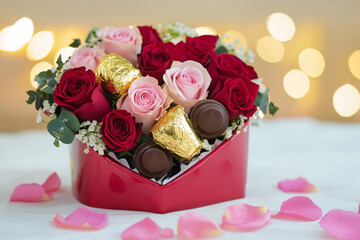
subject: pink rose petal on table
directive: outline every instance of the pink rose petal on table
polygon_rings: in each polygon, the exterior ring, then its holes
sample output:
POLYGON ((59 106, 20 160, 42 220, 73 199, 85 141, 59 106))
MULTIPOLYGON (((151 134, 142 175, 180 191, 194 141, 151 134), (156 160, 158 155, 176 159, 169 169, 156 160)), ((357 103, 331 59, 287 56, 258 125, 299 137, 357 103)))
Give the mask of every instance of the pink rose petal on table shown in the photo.
POLYGON ((178 220, 177 231, 178 231, 179 237, 184 238, 191 239, 202 238, 206 238, 218 236, 222 233, 222 231, 218 224, 214 222, 206 217, 198 213, 194 212, 189 212, 180 216, 178 220))
POLYGON ((52 173, 42 185, 46 193, 51 192, 58 191, 61 185, 61 181, 56 172, 52 173))
POLYGON ((304 193, 317 192, 318 190, 318 188, 314 185, 308 182, 307 179, 303 178, 304 177, 300 177, 298 178, 293 180, 291 179, 287 179, 279 182, 278 184, 278 188, 281 190, 285 192, 291 192, 304 193))
POLYGON ((327 232, 336 237, 342 239, 360 239, 360 214, 350 211, 346 211, 337 209, 333 209, 326 214, 319 222, 320 226, 327 232))
POLYGON ((273 216, 273 218, 291 220, 314 221, 320 219, 322 215, 322 211, 321 208, 316 205, 310 198, 303 196, 297 196, 289 199, 283 202, 279 213, 273 216))
POLYGON ((265 225, 270 221, 271 217, 271 212, 263 206, 253 206, 246 204, 242 204, 238 205, 234 205, 227 207, 224 213, 222 220, 222 228, 228 230, 253 230, 261 227, 265 225))
POLYGON ((106 227, 108 224, 108 217, 107 213, 100 213, 98 212, 85 207, 79 207, 72 213, 64 219, 61 215, 57 214, 53 215, 53 220, 57 226, 64 228, 79 229, 87 229, 91 230, 100 229, 106 227))
POLYGON ((10 202, 40 202, 44 201, 49 200, 51 195, 50 196, 46 194, 44 188, 40 185, 36 183, 33 183, 29 184, 21 184, 15 187, 15 188, 12 193, 10 198, 10 202))
POLYGON ((174 236, 173 230, 169 228, 162 229, 153 221, 149 218, 147 217, 141 221, 136 223, 128 228, 121 234, 121 238, 124 240, 155 240, 165 238, 173 238, 174 236))

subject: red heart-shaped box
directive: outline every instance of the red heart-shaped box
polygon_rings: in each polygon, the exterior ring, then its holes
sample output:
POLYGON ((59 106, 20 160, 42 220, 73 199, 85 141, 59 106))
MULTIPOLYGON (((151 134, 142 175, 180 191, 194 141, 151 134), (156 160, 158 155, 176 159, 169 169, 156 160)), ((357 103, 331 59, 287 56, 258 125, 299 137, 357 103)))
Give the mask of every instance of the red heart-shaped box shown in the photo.
MULTIPOLYGON (((71 145, 70 152, 72 164, 72 184, 74 194, 79 201, 84 204, 92 207, 114 209, 143 211, 159 213, 163 213, 199 207, 244 197, 247 169, 248 147, 249 135, 248 131, 241 131, 241 133, 235 135, 230 139, 224 142, 209 154, 185 172, 165 185, 161 185, 138 174, 120 164, 115 160, 107 155, 101 156, 91 148, 88 154, 84 154, 85 145, 76 139, 71 145)), ((244 126, 247 128, 248 123, 244 126)))

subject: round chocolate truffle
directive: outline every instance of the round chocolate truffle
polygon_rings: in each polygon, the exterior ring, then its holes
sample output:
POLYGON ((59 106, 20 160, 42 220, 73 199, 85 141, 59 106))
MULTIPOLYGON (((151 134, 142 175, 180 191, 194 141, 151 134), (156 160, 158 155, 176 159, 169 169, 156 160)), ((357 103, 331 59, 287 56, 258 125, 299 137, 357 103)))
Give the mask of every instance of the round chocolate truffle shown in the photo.
POLYGON ((190 119, 193 125, 195 132, 201 137, 208 139, 212 139, 217 137, 224 133, 228 125, 229 120, 227 111, 225 107, 220 103, 214 100, 205 100, 196 104, 191 110, 190 115, 190 119))
POLYGON ((171 153, 167 150, 163 148, 155 143, 150 141, 142 144, 135 152, 134 158, 134 165, 138 170, 140 174, 148 178, 158 178, 163 176, 170 171, 173 165, 173 157, 171 153))

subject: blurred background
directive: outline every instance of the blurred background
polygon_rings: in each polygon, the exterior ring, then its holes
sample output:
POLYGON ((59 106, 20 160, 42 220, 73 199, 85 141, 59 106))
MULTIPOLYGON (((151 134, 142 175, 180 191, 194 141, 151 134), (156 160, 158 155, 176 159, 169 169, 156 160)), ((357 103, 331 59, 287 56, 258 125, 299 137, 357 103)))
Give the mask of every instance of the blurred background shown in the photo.
POLYGON ((87 1, 74 1, 70 0, 54 1, 23 0, 11 1, 1 0, 0 14, 0 132, 11 132, 39 128, 44 129, 46 125, 37 125, 35 108, 26 104, 27 96, 26 91, 34 89, 32 82, 35 75, 39 72, 49 68, 53 65, 59 53, 66 59, 74 50, 67 46, 76 38, 85 39, 92 27, 143 25, 169 24, 178 21, 196 29, 201 34, 206 33, 230 36, 231 41, 240 38, 240 44, 253 50, 256 56, 254 66, 259 76, 263 78, 266 86, 270 88, 271 101, 275 102, 280 108, 275 117, 311 117, 325 121, 360 122, 360 13, 360 1, 356 0, 316 0, 291 1, 281 0, 253 0, 249 1, 229 0, 199 0, 195 1, 149 0, 123 1, 119 0, 87 1))

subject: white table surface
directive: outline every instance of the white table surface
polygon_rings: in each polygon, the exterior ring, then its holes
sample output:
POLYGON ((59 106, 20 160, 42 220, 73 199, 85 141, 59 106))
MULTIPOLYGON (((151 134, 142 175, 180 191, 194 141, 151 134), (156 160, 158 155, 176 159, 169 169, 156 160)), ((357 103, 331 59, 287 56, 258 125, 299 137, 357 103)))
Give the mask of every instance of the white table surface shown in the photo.
MULTIPOLYGON (((250 127, 250 142, 248 176, 246 198, 195 209, 164 214, 100 209, 96 210, 109 213, 109 225, 104 229, 97 231, 76 231, 56 228, 52 223, 52 214, 57 213, 65 217, 78 207, 82 206, 74 197, 71 192, 70 181, 70 165, 68 147, 64 145, 58 149, 52 145, 52 138, 46 131, 31 131, 12 134, 0 134, 0 240, 29 239, 64 239, 68 240, 77 239, 119 239, 122 232, 128 227, 148 216, 162 227, 172 227, 175 231, 178 217, 186 211, 196 211, 219 223, 226 207, 235 204, 245 203, 253 205, 263 205, 273 211, 278 211, 282 202, 296 194, 284 193, 276 188, 278 181, 288 178, 305 177, 312 183, 319 187, 319 192, 306 195, 322 208, 324 214, 333 208, 356 211, 360 200, 360 123, 347 124, 322 122, 306 118, 304 119, 281 119, 262 121, 261 127, 250 127), (9 198, 14 187, 21 183, 41 183, 55 170, 62 180, 61 191, 57 192, 52 200, 39 203, 8 203, 9 198)), ((319 226, 318 221, 312 222, 301 222, 272 219, 268 225, 258 231, 237 233, 224 231, 222 236, 215 239, 334 239, 319 226)))

